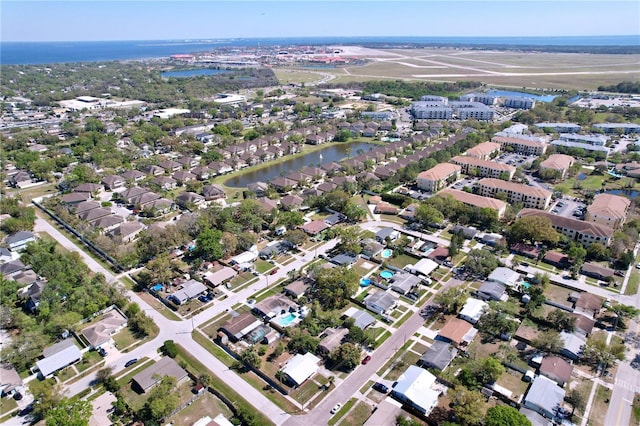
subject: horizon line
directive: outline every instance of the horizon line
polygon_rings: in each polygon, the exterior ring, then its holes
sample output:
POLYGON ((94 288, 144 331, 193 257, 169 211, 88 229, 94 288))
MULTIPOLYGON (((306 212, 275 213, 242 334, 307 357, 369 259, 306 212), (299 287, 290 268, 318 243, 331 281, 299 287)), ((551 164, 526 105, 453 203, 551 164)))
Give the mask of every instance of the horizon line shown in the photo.
POLYGON ((436 39, 440 38, 457 39, 466 39, 475 38, 482 39, 491 38, 514 39, 524 38, 533 39, 556 38, 562 39, 577 38, 585 38, 640 37, 640 33, 636 34, 610 35, 603 34, 595 35, 486 35, 478 36, 474 35, 464 36, 454 35, 450 36, 446 35, 429 36, 409 35, 378 36, 374 35, 327 36, 267 36, 245 37, 191 37, 159 39, 116 39, 82 40, 2 40, 0 43, 49 43, 72 42, 88 43, 97 42, 156 42, 161 41, 168 42, 203 42, 222 41, 245 40, 290 39, 344 39, 363 38, 382 39, 405 38, 415 38, 436 39))

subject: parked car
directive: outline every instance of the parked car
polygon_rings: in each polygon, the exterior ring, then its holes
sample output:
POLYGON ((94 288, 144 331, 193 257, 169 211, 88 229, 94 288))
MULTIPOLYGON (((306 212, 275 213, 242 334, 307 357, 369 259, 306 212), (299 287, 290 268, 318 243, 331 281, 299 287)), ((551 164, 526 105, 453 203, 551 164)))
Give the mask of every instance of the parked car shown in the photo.
POLYGON ((108 354, 106 350, 104 348, 100 347, 97 351, 102 357, 106 357, 108 354))
POLYGON ((271 275, 273 275, 277 273, 278 272, 278 268, 275 268, 268 273, 271 275))
POLYGON ((33 412, 34 408, 33 404, 30 404, 18 412, 18 416, 25 416, 33 412))
POLYGON ((362 364, 365 365, 371 360, 371 356, 369 355, 368 355, 362 360, 362 364))
POLYGON ((339 403, 337 404, 332 408, 330 412, 332 413, 330 414, 334 414, 343 406, 341 405, 343 404, 339 403))
POLYGON ((130 360, 125 363, 124 367, 127 368, 133 365, 138 362, 138 359, 136 358, 130 360))
POLYGON ((625 272, 620 270, 616 270, 614 273, 615 275, 623 277, 625 276, 625 272))
POLYGON ((388 388, 387 386, 381 383, 377 382, 373 385, 373 389, 382 393, 387 393, 389 389, 388 388))

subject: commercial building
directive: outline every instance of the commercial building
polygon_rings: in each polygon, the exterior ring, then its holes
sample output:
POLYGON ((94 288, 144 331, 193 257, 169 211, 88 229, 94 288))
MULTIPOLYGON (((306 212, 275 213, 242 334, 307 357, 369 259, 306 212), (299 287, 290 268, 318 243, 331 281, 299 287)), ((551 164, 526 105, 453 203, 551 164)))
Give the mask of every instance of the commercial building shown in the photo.
POLYGON ((462 169, 458 165, 447 163, 441 163, 428 170, 420 173, 417 177, 417 186, 421 189, 430 192, 436 192, 446 186, 447 180, 456 181, 462 169))
POLYGON ((500 152, 501 147, 499 143, 491 142, 483 142, 474 147, 467 150, 464 154, 466 156, 476 158, 483 160, 488 160, 490 159, 500 152))
POLYGON ((540 171, 549 170, 557 172, 559 179, 564 179, 569 168, 574 164, 575 160, 574 158, 568 155, 562 154, 551 154, 547 159, 540 163, 540 171))
POLYGON ((628 213, 631 202, 628 198, 611 194, 602 193, 595 196, 592 203, 587 208, 585 217, 585 221, 592 222, 607 226, 611 228, 617 229, 621 228, 625 221, 628 213))
POLYGON ((454 156, 450 161, 460 166, 463 173, 480 177, 503 178, 507 180, 511 180, 515 174, 516 168, 513 166, 496 162, 472 157, 462 156, 454 156))
POLYGON ((463 191, 447 188, 438 193, 441 195, 450 195, 456 200, 468 206, 479 208, 488 208, 496 211, 499 219, 503 216, 506 210, 507 203, 501 200, 477 195, 463 191))
POLYGON ((494 197, 498 194, 503 193, 507 194, 507 200, 509 204, 520 203, 525 207, 545 210, 548 208, 551 200, 552 192, 541 188, 529 186, 512 182, 507 182, 499 179, 491 178, 485 178, 478 181, 479 195, 487 197, 494 197))
POLYGON ((540 156, 546 152, 547 145, 543 142, 539 140, 500 136, 499 136, 494 136, 491 142, 499 143, 504 151, 509 147, 515 152, 520 154, 540 156))
POLYGON ((544 217, 550 220, 552 227, 558 232, 564 235, 570 240, 579 242, 586 246, 596 242, 609 246, 614 230, 607 226, 591 222, 568 218, 535 209, 525 208, 518 215, 518 217, 537 216, 544 217))

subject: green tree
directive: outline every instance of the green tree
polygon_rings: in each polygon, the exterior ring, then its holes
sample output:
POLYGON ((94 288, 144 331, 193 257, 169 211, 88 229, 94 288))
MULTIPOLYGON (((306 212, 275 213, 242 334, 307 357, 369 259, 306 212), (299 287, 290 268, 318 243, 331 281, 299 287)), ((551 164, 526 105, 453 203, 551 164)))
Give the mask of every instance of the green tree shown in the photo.
POLYGON ((440 292, 435 296, 434 301, 436 303, 443 309, 444 313, 449 314, 457 313, 465 303, 468 296, 468 293, 466 289, 459 287, 453 287, 445 291, 440 292))
POLYGON ((563 331, 572 332, 575 328, 575 324, 576 318, 572 317, 566 312, 559 309, 555 309, 547 314, 547 321, 558 331, 563 331))
POLYGON ((165 340, 161 348, 163 354, 171 358, 175 358, 177 356, 178 352, 178 348, 174 341, 172 340, 165 340))
POLYGON ((560 236, 553 228, 549 219, 541 216, 528 216, 517 219, 509 229, 509 237, 514 242, 523 242, 533 244, 537 242, 544 243, 554 247, 558 243, 560 236))
POLYGON ((42 381, 34 380, 29 383, 29 389, 34 398, 39 403, 34 405, 34 416, 37 418, 46 418, 47 414, 63 400, 60 388, 55 379, 48 379, 42 381))
POLYGON ((478 391, 471 391, 461 387, 453 392, 451 399, 452 399, 452 410, 456 420, 456 422, 463 426, 474 426, 481 425, 483 420, 485 408, 485 399, 478 391))
POLYGON ((355 270, 340 266, 339 267, 323 269, 318 272, 316 276, 316 285, 314 291, 320 303, 324 309, 329 310, 337 309, 345 306, 349 299, 354 295, 358 288, 359 284, 359 277, 355 270))
POLYGON ((196 240, 196 250, 197 254, 207 260, 219 260, 224 254, 224 248, 221 243, 222 233, 220 230, 215 230, 208 228, 202 231, 198 236, 196 240))
POLYGON ((74 401, 64 398, 49 410, 46 414, 45 419, 47 426, 88 426, 93 409, 92 405, 89 401, 83 400, 78 400, 74 401))
POLYGON ((303 231, 299 229, 293 229, 286 232, 284 236, 285 239, 295 246, 299 246, 305 244, 308 239, 308 235, 303 231))
POLYGON ((329 358, 334 365, 335 368, 340 368, 346 371, 350 371, 356 367, 360 363, 361 353, 360 348, 352 343, 343 343, 329 355, 329 358))
POLYGON ((498 380, 505 371, 504 367, 499 360, 492 358, 486 358, 484 359, 471 361, 464 367, 459 376, 461 382, 470 389, 478 388, 479 386, 493 383, 498 380))
POLYGON ((531 426, 532 424, 528 418, 516 409, 507 405, 498 405, 488 409, 485 419, 485 426, 531 426))
POLYGON ((543 351, 548 352, 558 352, 562 348, 563 344, 562 340, 559 333, 554 330, 549 330, 541 333, 530 343, 535 347, 543 351))
POLYGON ((144 407, 142 417, 153 421, 157 421, 169 415, 177 407, 179 400, 179 394, 173 391, 176 383, 175 378, 168 376, 164 376, 161 380, 150 392, 144 407))
POLYGON ((241 362, 245 365, 247 365, 256 369, 260 369, 262 361, 259 354, 257 350, 253 345, 243 351, 240 357, 241 362))
POLYGON ((499 336, 503 334, 510 336, 518 329, 518 322, 516 321, 506 313, 495 310, 492 309, 482 317, 480 324, 480 329, 495 336, 499 336))
POLYGON ((360 243, 360 228, 353 226, 342 228, 338 231, 339 238, 340 236, 340 241, 338 245, 338 249, 345 252, 354 254, 358 255, 362 251, 362 247, 360 243))
POLYGON ((500 265, 499 261, 495 255, 489 251, 484 249, 473 249, 468 254, 465 264, 465 272, 482 277, 486 277, 495 269, 500 265))
POLYGON ((434 224, 439 224, 443 223, 444 219, 444 215, 434 207, 431 206, 424 203, 422 203, 415 209, 415 217, 422 225, 427 226, 434 224))

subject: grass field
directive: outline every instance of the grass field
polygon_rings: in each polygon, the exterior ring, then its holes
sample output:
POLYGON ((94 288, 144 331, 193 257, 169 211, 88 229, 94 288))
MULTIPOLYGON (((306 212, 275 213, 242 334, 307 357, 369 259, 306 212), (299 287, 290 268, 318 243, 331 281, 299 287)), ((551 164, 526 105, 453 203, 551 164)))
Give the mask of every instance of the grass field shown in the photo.
POLYGON ((334 78, 327 80, 332 83, 391 79, 447 81, 473 80, 496 86, 535 89, 594 89, 599 86, 632 79, 636 72, 640 55, 627 55, 525 52, 471 50, 460 49, 407 49, 369 50, 362 56, 370 60, 367 64, 333 69, 329 68, 316 71, 280 69, 274 71, 282 84, 295 83, 309 83, 321 81, 328 75, 334 78))

